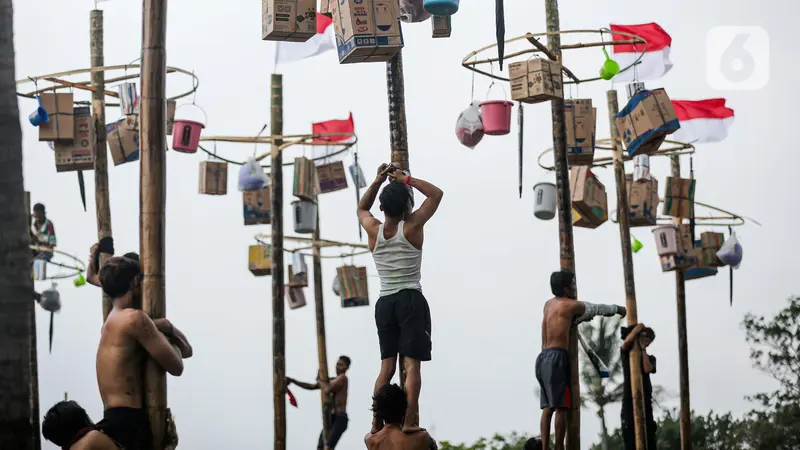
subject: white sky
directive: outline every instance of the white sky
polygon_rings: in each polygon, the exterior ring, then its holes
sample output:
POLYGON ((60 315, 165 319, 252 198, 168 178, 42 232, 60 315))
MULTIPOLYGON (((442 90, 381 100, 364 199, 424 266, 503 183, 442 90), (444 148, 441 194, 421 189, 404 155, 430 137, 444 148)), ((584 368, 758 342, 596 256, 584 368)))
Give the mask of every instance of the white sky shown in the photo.
MULTIPOLYGON (((514 430, 538 434, 539 400, 535 393, 534 361, 539 350, 542 302, 549 297, 548 276, 558 265, 557 221, 541 222, 532 217, 532 184, 551 178, 534 162, 541 151, 552 145, 548 103, 526 107, 524 199, 517 198, 517 125, 507 137, 488 137, 472 152, 454 139, 454 119, 469 102, 471 75, 459 63, 468 52, 494 42, 494 1, 465 1, 453 19, 453 38, 431 40, 429 22, 405 26, 405 79, 411 167, 416 176, 432 181, 447 192, 439 212, 427 227, 423 284, 433 315, 434 360, 424 365, 421 423, 441 439, 463 441, 514 430)), ((774 388, 768 378, 752 368, 740 323, 745 312, 773 313, 796 288, 798 238, 794 229, 798 214, 789 201, 798 185, 787 170, 800 163, 791 126, 798 94, 788 87, 794 83, 793 19, 800 10, 795 2, 759 4, 739 0, 722 9, 716 2, 679 1, 661 2, 562 0, 561 28, 580 29, 658 21, 672 36, 673 70, 652 88, 664 86, 673 99, 727 98, 737 114, 727 142, 700 147, 695 162, 698 199, 760 220, 764 227, 748 226, 739 230, 747 258, 736 275, 734 305, 728 307, 728 268, 718 276, 686 283, 692 405, 698 411, 747 411, 745 395, 774 388), (753 92, 715 92, 705 83, 704 35, 715 25, 758 25, 770 32, 771 80, 765 89, 753 92)), ((196 352, 180 379, 169 379, 169 402, 177 421, 182 449, 263 449, 272 443, 271 309, 270 278, 254 278, 247 270, 247 249, 257 232, 269 232, 269 226, 243 227, 235 170, 231 168, 227 197, 210 197, 197 194, 198 163, 205 157, 168 152, 167 294, 168 316, 190 337, 196 352)), ((202 81, 196 99, 209 115, 205 135, 255 135, 269 119, 269 75, 273 69, 273 44, 261 41, 260 1, 169 1, 168 64, 195 71, 202 81)), ((310 131, 310 123, 354 114, 365 174, 390 158, 384 64, 338 65, 334 51, 284 68, 285 131, 292 134, 310 131)), ((90 286, 75 288, 65 279, 60 288, 64 307, 56 318, 54 353, 47 353, 47 313, 37 310, 41 414, 68 392, 99 421, 103 408, 96 388, 94 359, 101 325, 100 291, 90 286)), ((16 78, 89 67, 89 13, 92 1, 15 1, 16 78)), ((380 364, 372 307, 343 310, 329 288, 339 259, 323 262, 330 370, 339 354, 351 356, 350 425, 338 448, 359 448, 370 425, 370 395, 380 364)), ((34 201, 44 203, 57 228, 60 249, 85 259, 96 236, 92 174, 87 172, 88 212, 82 211, 74 173, 56 174, 51 151, 26 121, 34 101, 21 99, 26 188, 34 201)), ((651 351, 660 359, 654 382, 678 393, 677 338, 673 275, 661 273, 648 228, 633 231, 646 247, 634 257, 640 318, 659 333, 651 351)), ((575 244, 580 298, 590 302, 625 303, 618 228, 610 222, 595 230, 575 229, 575 244)), ((141 3, 116 0, 100 4, 105 13, 105 64, 126 64, 140 56, 141 3)), ((138 163, 110 168, 113 231, 119 253, 138 249, 138 163)), ((313 382, 317 363, 313 305, 285 313, 288 375, 313 382)), ((323 238, 358 241, 353 188, 322 196, 323 238)), ((320 427, 319 395, 294 388, 301 408, 288 408, 288 449, 314 448, 320 427)), ((543 1, 506 1, 507 38, 545 29, 543 1)), ((603 60, 599 48, 566 53, 566 64, 580 76, 594 76, 603 60)), ((581 87, 580 97, 592 96, 598 108, 598 138, 608 137, 605 91, 612 86, 604 82, 581 87)), ((582 448, 596 441, 600 425, 593 411, 582 412, 582 448)), ((220 144, 220 152, 243 161, 253 147, 220 144)), ((613 209, 616 202, 611 170, 598 170, 613 209)), ((188 87, 184 77, 169 76, 168 95, 188 87)), ((669 161, 652 161, 662 189, 669 161)), ((483 100, 489 81, 478 76, 475 96, 483 100)), ((371 304, 377 301, 378 279, 370 278, 371 304)), ((617 406, 609 410, 611 428, 619 425, 617 406)), ((108 109, 108 123, 117 118, 118 110, 108 109)), ((359 257, 374 275, 370 257, 359 257)), ((624 86, 619 86, 621 104, 625 101, 624 86)))

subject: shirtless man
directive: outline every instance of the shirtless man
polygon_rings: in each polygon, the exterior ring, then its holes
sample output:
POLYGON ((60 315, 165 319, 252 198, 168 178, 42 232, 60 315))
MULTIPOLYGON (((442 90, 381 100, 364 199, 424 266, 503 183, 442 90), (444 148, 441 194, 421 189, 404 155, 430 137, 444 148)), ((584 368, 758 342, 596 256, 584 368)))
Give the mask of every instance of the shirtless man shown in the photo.
POLYGON ((300 382, 289 377, 286 378, 287 385, 292 383, 304 389, 309 390, 321 389, 328 397, 328 405, 333 404, 333 411, 330 411, 328 426, 328 431, 327 442, 323 443, 323 436, 321 431, 318 443, 318 450, 333 450, 344 432, 347 428, 349 420, 346 411, 348 391, 348 379, 346 373, 350 367, 351 361, 349 357, 342 355, 338 360, 336 366, 336 372, 337 376, 332 381, 326 382, 318 378, 315 384, 300 382))
POLYGON ((182 358, 192 357, 192 349, 185 336, 166 319, 151 320, 141 309, 141 283, 142 275, 138 260, 122 257, 113 257, 99 271, 99 280, 105 293, 111 298, 113 307, 103 327, 96 360, 96 369, 99 388, 104 407, 104 418, 96 427, 127 450, 153 449, 152 437, 147 412, 143 407, 141 369, 148 356, 153 358, 166 371, 175 376, 180 376, 184 370, 182 358))
MULTIPOLYGON (((426 181, 411 177, 390 165, 382 164, 378 169, 377 177, 367 190, 358 205, 358 215, 361 225, 368 233, 368 241, 381 282, 381 290, 375 308, 375 317, 381 355, 381 368, 375 384, 374 391, 390 382, 395 373, 399 354, 406 373, 405 388, 408 402, 407 415, 404 420, 403 430, 410 433, 422 430, 418 425, 419 398, 421 387, 421 362, 431 360, 431 317, 428 303, 422 292, 421 281, 422 250, 424 237, 423 228, 436 212, 443 196, 443 191, 426 181), (380 193, 380 207, 385 217, 384 224, 369 212, 384 181, 390 176, 393 180, 380 193), (426 198, 419 208, 412 212, 414 204, 411 188, 419 190, 426 198)), ((379 430, 374 423, 373 433, 379 430)))
POLYGON ((374 422, 380 423, 380 431, 368 433, 365 437, 365 442, 368 450, 437 450, 438 446, 431 436, 424 430, 412 434, 404 433, 402 424, 405 417, 408 404, 405 394, 399 386, 386 384, 379 388, 373 396, 373 409, 374 422))
POLYGON ((74 401, 61 401, 52 407, 44 417, 41 428, 43 437, 54 444, 65 450, 119 450, 119 446, 114 441, 97 429, 95 425, 81 406, 74 401))
POLYGON ((541 441, 545 450, 549 450, 551 418, 555 409, 556 450, 563 450, 567 416, 571 401, 570 396, 571 375, 568 349, 570 328, 573 324, 589 320, 598 315, 611 317, 618 314, 624 318, 626 311, 624 307, 615 305, 599 305, 574 300, 574 274, 564 270, 552 273, 550 282, 552 292, 555 297, 547 301, 544 306, 542 328, 542 351, 536 361, 535 370, 541 391, 540 405, 543 412, 541 418, 541 441))

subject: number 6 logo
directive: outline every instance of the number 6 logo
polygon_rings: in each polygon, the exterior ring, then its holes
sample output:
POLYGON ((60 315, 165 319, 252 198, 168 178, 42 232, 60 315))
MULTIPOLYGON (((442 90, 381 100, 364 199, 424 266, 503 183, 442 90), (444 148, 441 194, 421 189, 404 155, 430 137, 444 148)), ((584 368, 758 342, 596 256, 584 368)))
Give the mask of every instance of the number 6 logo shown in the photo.
POLYGON ((726 26, 709 29, 706 39, 706 78, 709 86, 717 90, 758 90, 765 87, 769 79, 770 64, 769 51, 769 37, 764 29, 754 26, 726 26))

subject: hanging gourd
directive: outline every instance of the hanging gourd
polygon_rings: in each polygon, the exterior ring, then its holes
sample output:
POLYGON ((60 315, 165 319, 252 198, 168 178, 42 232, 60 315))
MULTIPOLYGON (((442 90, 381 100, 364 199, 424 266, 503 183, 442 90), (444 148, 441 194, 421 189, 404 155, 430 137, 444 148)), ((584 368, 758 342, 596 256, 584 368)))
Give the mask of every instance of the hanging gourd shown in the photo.
POLYGON ((47 110, 43 107, 41 97, 37 95, 38 106, 36 110, 29 115, 29 120, 32 125, 37 127, 43 124, 48 123, 50 118, 47 110))
POLYGON ((292 205, 294 214, 294 229, 296 233, 303 234, 311 234, 316 230, 317 214, 317 203, 311 200, 299 199, 292 202, 292 205))
POLYGON ((459 8, 459 0, 424 0, 423 6, 427 12, 434 16, 450 16, 456 13, 459 8))
POLYGON ((541 220, 550 220, 555 217, 557 206, 557 191, 555 183, 543 182, 535 185, 533 189, 534 191, 534 213, 535 217, 541 220))
POLYGON ((502 85, 492 82, 489 89, 496 84, 503 89, 505 95, 503 100, 488 100, 488 91, 487 94, 487 100, 481 103, 481 115, 484 133, 488 135, 505 135, 510 133, 512 107, 513 103, 507 100, 507 94, 502 85))
POLYGON ((611 80, 614 76, 618 74, 620 70, 619 64, 615 60, 611 59, 605 47, 603 47, 602 50, 606 58, 599 72, 601 78, 605 80, 611 80))
MULTIPOLYGON (((195 153, 197 151, 202 130, 205 126, 204 123, 185 119, 174 119, 173 142, 173 150, 185 153, 195 153)), ((204 110, 193 103, 191 105, 200 110, 203 115, 207 124, 207 116, 204 110)), ((178 109, 188 104, 184 104, 177 108, 178 109)))

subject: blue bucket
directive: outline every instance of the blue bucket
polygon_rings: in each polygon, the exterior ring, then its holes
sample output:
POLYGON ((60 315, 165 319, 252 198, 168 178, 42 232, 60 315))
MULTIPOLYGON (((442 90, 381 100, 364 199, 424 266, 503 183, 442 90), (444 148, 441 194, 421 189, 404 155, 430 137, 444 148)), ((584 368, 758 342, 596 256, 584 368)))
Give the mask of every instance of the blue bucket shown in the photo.
POLYGON ((35 111, 29 115, 29 120, 32 125, 37 127, 48 122, 49 122, 49 114, 42 105, 41 98, 37 96, 37 98, 39 105, 35 111))
POLYGON ((426 11, 432 15, 437 16, 449 16, 455 14, 459 8, 459 0, 424 0, 423 6, 426 11))

